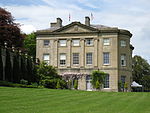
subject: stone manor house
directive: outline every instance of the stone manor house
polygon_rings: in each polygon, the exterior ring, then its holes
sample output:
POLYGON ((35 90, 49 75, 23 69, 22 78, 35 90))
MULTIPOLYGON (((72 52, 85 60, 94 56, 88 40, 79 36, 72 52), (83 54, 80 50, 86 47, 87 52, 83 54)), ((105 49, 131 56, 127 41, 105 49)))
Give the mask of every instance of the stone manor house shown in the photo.
POLYGON ((42 30, 38 30, 36 33, 37 36, 36 41, 36 56, 40 61, 44 61, 53 66, 57 68, 59 75, 69 77, 75 77, 72 75, 76 75, 78 80, 78 90, 94 90, 91 83, 91 79, 90 75, 93 70, 99 70, 107 73, 102 89, 104 91, 115 91, 117 92, 119 88, 118 85, 119 82, 126 83, 128 87, 128 91, 130 91, 130 87, 132 80, 132 53, 133 47, 130 43, 130 39, 133 35, 127 30, 119 29, 116 27, 109 27, 101 25, 91 25, 89 17, 85 17, 85 23, 83 24, 79 22, 73 22, 67 25, 63 26, 61 18, 57 18, 57 21, 54 23, 50 23, 50 28, 42 30))

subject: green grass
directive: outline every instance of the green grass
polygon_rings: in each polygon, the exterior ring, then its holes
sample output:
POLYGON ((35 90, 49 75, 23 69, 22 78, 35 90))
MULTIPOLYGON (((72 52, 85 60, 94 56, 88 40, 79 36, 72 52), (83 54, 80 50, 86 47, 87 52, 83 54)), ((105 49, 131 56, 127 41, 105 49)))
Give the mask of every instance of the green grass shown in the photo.
POLYGON ((22 88, 0 87, 0 113, 150 113, 150 93, 124 93, 108 92, 89 92, 85 91, 65 90, 60 90, 44 89, 24 88, 23 88, 22 88))

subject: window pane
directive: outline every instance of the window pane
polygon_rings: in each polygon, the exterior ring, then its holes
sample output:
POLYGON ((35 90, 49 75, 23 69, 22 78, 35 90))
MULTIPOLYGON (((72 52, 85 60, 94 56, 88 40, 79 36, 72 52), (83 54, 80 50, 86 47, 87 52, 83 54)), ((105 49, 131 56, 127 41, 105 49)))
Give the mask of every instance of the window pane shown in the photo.
POLYGON ((109 75, 106 75, 104 81, 104 88, 109 88, 109 75))
POLYGON ((93 39, 86 39, 86 45, 93 45, 93 39))
POLYGON ((66 63, 66 54, 60 54, 60 65, 65 65, 66 63))
POLYGON ((60 60, 66 60, 66 54, 60 54, 60 60))
POLYGON ((79 46, 79 40, 73 40, 73 46, 79 46))
POLYGON ((46 53, 44 54, 43 55, 43 61, 48 64, 49 64, 49 59, 50 61, 49 55, 50 54, 46 53))
POLYGON ((126 45, 126 41, 125 40, 121 40, 120 44, 121 42, 121 47, 125 47, 126 45))
POLYGON ((73 64, 79 64, 79 53, 73 53, 73 64))
POLYGON ((121 66, 126 66, 126 56, 127 55, 123 54, 121 56, 121 66))
POLYGON ((103 64, 109 64, 109 54, 110 53, 107 52, 103 53, 103 64))
POLYGON ((49 46, 50 41, 48 40, 44 40, 44 46, 49 46))
POLYGON ((49 54, 43 54, 43 60, 49 60, 49 54))
POLYGON ((59 41, 60 45, 61 46, 66 46, 66 40, 61 40, 59 41))
POLYGON ((108 38, 104 38, 103 41, 103 45, 110 45, 110 39, 108 38))
POLYGON ((87 53, 86 56, 86 64, 92 64, 92 53, 87 53))

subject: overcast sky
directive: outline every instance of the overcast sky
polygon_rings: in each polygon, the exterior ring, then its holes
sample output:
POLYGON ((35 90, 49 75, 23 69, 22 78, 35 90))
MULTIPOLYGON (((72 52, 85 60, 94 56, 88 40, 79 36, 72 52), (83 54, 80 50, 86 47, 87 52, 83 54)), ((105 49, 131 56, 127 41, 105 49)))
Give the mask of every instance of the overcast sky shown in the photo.
POLYGON ((23 32, 28 33, 40 29, 44 29, 49 27, 50 26, 50 22, 55 22, 57 17, 58 17, 62 18, 63 22, 63 26, 64 25, 68 24, 74 21, 79 21, 83 23, 84 23, 84 17, 86 16, 90 16, 92 12, 94 19, 90 22, 93 24, 99 24, 108 26, 112 27, 116 27, 129 30, 133 35, 131 41, 132 45, 135 47, 133 54, 134 55, 139 55, 143 57, 150 63, 150 9, 150 0, 0 0, 0 7, 6 8, 9 12, 10 11, 16 20, 16 22, 20 23, 22 25, 21 28, 23 32), (71 21, 69 21, 69 13, 71 17, 71 21))

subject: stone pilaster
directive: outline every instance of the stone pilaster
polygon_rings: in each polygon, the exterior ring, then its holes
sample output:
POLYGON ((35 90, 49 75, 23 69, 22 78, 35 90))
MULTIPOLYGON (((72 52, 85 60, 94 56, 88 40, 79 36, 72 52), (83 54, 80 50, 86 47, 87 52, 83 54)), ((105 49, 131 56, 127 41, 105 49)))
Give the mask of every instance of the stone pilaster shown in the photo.
POLYGON ((50 65, 54 65, 54 61, 53 60, 55 57, 53 53, 54 49, 54 44, 55 44, 54 40, 50 40, 50 65))
POLYGON ((94 56, 93 54, 94 67, 98 67, 98 39, 96 37, 94 40, 94 56))
POLYGON ((72 62, 71 53, 72 53, 71 50, 71 39, 67 39, 67 50, 68 48, 67 57, 67 67, 70 68, 71 66, 71 60, 72 62))
POLYGON ((53 55, 54 61, 52 58, 54 66, 54 67, 58 67, 58 59, 59 61, 58 54, 58 40, 56 40, 58 39, 54 40, 54 44, 53 49, 54 47, 53 51, 53 55))
POLYGON ((85 64, 85 39, 80 39, 81 44, 80 42, 81 47, 80 54, 80 67, 83 68, 84 68, 85 64))

